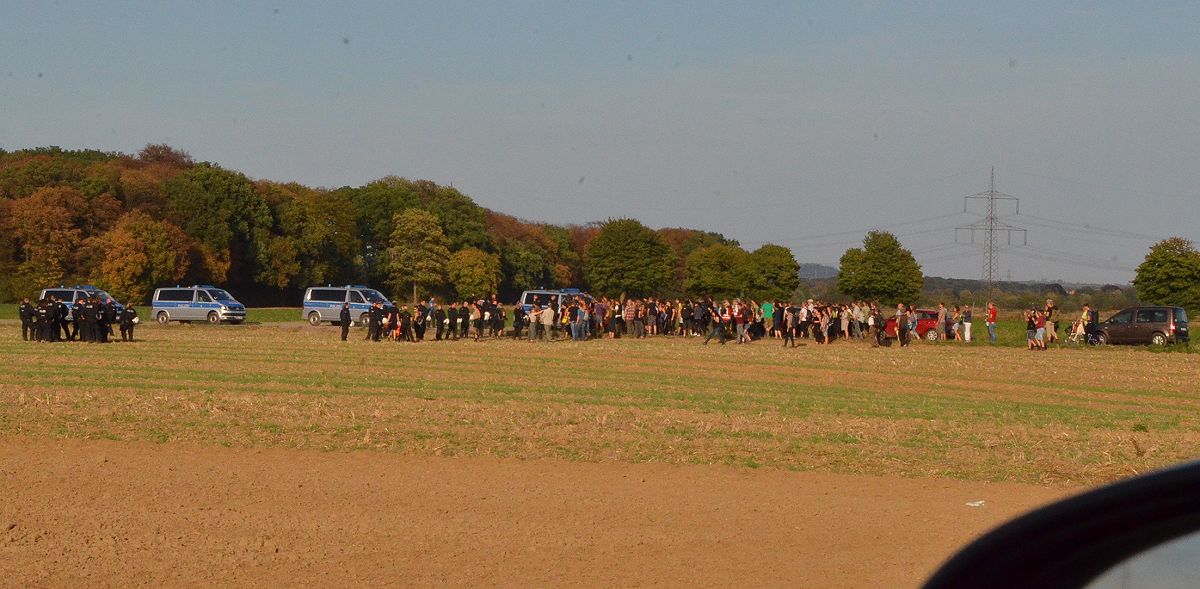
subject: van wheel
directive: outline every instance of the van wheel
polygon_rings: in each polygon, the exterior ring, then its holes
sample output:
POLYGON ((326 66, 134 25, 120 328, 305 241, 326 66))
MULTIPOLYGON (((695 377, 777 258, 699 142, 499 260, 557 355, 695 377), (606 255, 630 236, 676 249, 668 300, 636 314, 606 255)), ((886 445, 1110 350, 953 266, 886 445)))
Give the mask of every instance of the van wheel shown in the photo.
POLYGON ((215 325, 220 323, 220 319, 219 315, 215 312, 210 312, 207 316, 207 320, 209 324, 215 325))
POLYGON ((937 329, 930 329, 925 332, 924 336, 923 336, 925 340, 930 341, 938 341, 939 338, 937 329))
POLYGON ((1165 346, 1167 343, 1167 339, 1165 335, 1161 333, 1155 332, 1151 338, 1150 343, 1155 346, 1165 346))
POLYGON ((165 325, 169 322, 169 318, 168 314, 164 311, 160 311, 156 316, 156 321, 161 325, 165 325))
POLYGON ((1108 345, 1109 341, 1107 334, 1103 333, 1099 333, 1096 338, 1097 345, 1108 345))
POLYGON ((307 319, 308 323, 312 326, 319 326, 321 321, 320 320, 320 314, 315 311, 308 313, 307 319))
POLYGON ((359 322, 361 325, 365 325, 368 323, 368 319, 369 319, 368 313, 362 313, 359 318, 359 322))

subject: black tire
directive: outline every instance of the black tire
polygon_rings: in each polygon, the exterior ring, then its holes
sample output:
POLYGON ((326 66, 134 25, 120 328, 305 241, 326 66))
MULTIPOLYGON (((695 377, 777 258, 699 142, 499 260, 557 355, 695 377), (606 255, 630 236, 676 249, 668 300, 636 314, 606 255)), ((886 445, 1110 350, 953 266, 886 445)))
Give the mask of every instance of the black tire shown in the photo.
POLYGON ((1096 335, 1096 345, 1105 345, 1109 344, 1109 340, 1107 334, 1101 332, 1096 335))
POLYGON ((369 317, 367 313, 362 313, 361 315, 360 313, 359 321, 358 319, 360 325, 366 325, 368 322, 369 317))
POLYGON ((160 311, 156 316, 156 321, 161 325, 166 325, 169 321, 169 315, 164 311, 160 311))
POLYGON ((1167 343, 1167 338, 1164 334, 1159 332, 1155 332, 1151 337, 1150 344, 1154 346, 1165 346, 1167 343))
POLYGON ((207 322, 212 325, 216 325, 220 323, 220 317, 218 313, 214 312, 210 312, 207 316, 207 322))
POLYGON ((309 325, 314 326, 319 326, 321 322, 320 315, 317 311, 313 311, 308 314, 307 319, 309 325))

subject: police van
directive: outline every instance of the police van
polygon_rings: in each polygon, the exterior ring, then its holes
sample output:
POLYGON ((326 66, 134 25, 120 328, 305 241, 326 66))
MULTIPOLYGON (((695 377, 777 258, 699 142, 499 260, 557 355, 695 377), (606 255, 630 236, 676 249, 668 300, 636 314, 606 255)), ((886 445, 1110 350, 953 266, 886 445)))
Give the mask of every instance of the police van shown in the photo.
POLYGON ((157 322, 164 325, 171 321, 189 322, 194 321, 206 321, 212 325, 225 321, 235 324, 241 324, 246 318, 246 308, 226 291, 211 285, 195 285, 160 288, 155 290, 152 301, 152 315, 157 322))
POLYGON ((56 288, 43 289, 40 294, 39 299, 44 299, 53 296, 64 303, 69 310, 68 319, 73 318, 73 311, 76 301, 89 297, 96 297, 102 302, 107 299, 113 301, 114 305, 118 311, 124 310, 124 306, 108 293, 103 290, 91 285, 83 285, 67 286, 61 285, 56 288))
POLYGON ((538 304, 541 308, 545 308, 547 304, 553 303, 555 312, 561 312, 563 304, 573 299, 580 299, 586 304, 590 304, 593 299, 589 294, 577 288, 567 288, 565 289, 545 289, 527 290, 522 293, 519 303, 527 313, 531 310, 534 304, 538 304))
POLYGON ((302 317, 311 325, 316 326, 323 322, 340 323, 340 313, 345 303, 350 303, 351 316, 361 324, 367 322, 367 313, 373 303, 381 303, 385 308, 393 305, 383 294, 376 290, 363 285, 330 286, 321 287, 309 287, 304 294, 302 317))

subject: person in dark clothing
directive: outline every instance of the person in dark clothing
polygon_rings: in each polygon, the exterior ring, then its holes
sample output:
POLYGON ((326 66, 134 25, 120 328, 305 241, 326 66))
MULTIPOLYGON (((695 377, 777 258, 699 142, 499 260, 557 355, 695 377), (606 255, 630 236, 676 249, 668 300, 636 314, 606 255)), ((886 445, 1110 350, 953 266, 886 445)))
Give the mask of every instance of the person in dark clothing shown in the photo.
POLYGON ((367 340, 378 342, 380 339, 382 329, 383 309, 379 303, 374 303, 368 312, 368 325, 367 340))
POLYGON ((349 303, 344 303, 340 313, 339 318, 341 329, 341 335, 340 337, 341 341, 347 341, 351 322, 351 312, 349 303))
POLYGON ((76 312, 82 327, 82 341, 92 343, 96 341, 94 314, 95 314, 95 306, 92 299, 89 297, 80 301, 76 306, 76 312))
POLYGON ((121 341, 126 342, 130 342, 134 341, 134 327, 137 321, 137 313, 131 300, 119 313, 119 323, 120 327, 121 341))
POLYGON ((36 313, 35 307, 31 304, 28 298, 23 298, 19 308, 19 314, 21 325, 22 341, 29 341, 35 338, 34 330, 36 326, 34 322, 36 313))
POLYGON ((447 313, 442 307, 440 303, 436 303, 433 317, 435 332, 435 340, 440 341, 442 340, 445 332, 445 328, 447 321, 447 313))
POLYGON ((103 341, 107 342, 110 336, 115 336, 116 334, 112 326, 118 321, 118 313, 115 302, 111 299, 105 299, 103 307, 103 312, 105 333, 103 335, 104 339, 103 341))
POLYGON ((70 314, 70 310, 62 300, 55 298, 56 309, 59 325, 59 330, 62 335, 62 339, 66 341, 73 341, 75 338, 71 331, 70 314))
POLYGON ((36 323, 35 340, 41 342, 49 341, 50 313, 48 302, 44 299, 39 301, 35 311, 36 323))
POLYGON ((416 308, 412 323, 415 339, 417 341, 423 341, 427 327, 426 322, 429 310, 424 303, 419 303, 416 308))
POLYGON ((71 311, 71 329, 70 340, 73 341, 78 340, 83 342, 82 326, 82 322, 80 318, 81 313, 80 309, 86 300, 81 298, 75 302, 71 311))
POLYGON ((49 297, 46 302, 48 310, 49 322, 47 329, 47 341, 54 342, 62 341, 61 332, 61 325, 58 306, 57 299, 53 297, 49 297))
POLYGON ((447 326, 448 330, 446 338, 456 340, 458 339, 458 327, 459 313, 456 301, 451 303, 447 312, 447 326))

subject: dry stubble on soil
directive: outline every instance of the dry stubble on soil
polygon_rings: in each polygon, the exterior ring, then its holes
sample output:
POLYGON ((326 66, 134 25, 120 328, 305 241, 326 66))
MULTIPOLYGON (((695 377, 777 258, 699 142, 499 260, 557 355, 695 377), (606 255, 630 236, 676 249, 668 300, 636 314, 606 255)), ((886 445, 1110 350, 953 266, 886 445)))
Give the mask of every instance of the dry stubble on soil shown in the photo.
POLYGON ((267 326, 141 328, 139 343, 96 346, 78 344, 26 345, 7 331, 0 341, 0 434, 340 450, 361 448, 421 455, 482 455, 586 461, 709 463, 860 474, 930 476, 1061 485, 1098 484, 1192 457, 1198 444, 1200 365, 1193 354, 1150 354, 1140 349, 1067 350, 1033 353, 1018 349, 923 344, 907 349, 874 349, 854 342, 783 350, 768 341, 745 346, 704 346, 696 339, 669 338, 541 344, 514 341, 397 343, 338 342, 335 329, 267 326))
POLYGON ((8 331, 0 339, 0 485, 8 501, 0 511, 0 576, 19 585, 194 585, 208 581, 245 585, 356 584, 599 585, 913 586, 958 544, 996 523, 1081 485, 1095 484, 1191 457, 1197 441, 1195 356, 1128 349, 1027 352, 1018 349, 927 345, 901 351, 850 344, 782 350, 771 344, 704 346, 692 338, 541 344, 505 341, 398 344, 336 341, 336 330, 273 326, 211 327, 141 328, 142 342, 104 346, 23 344, 8 331), (987 498, 984 509, 965 508, 965 500, 987 498))

